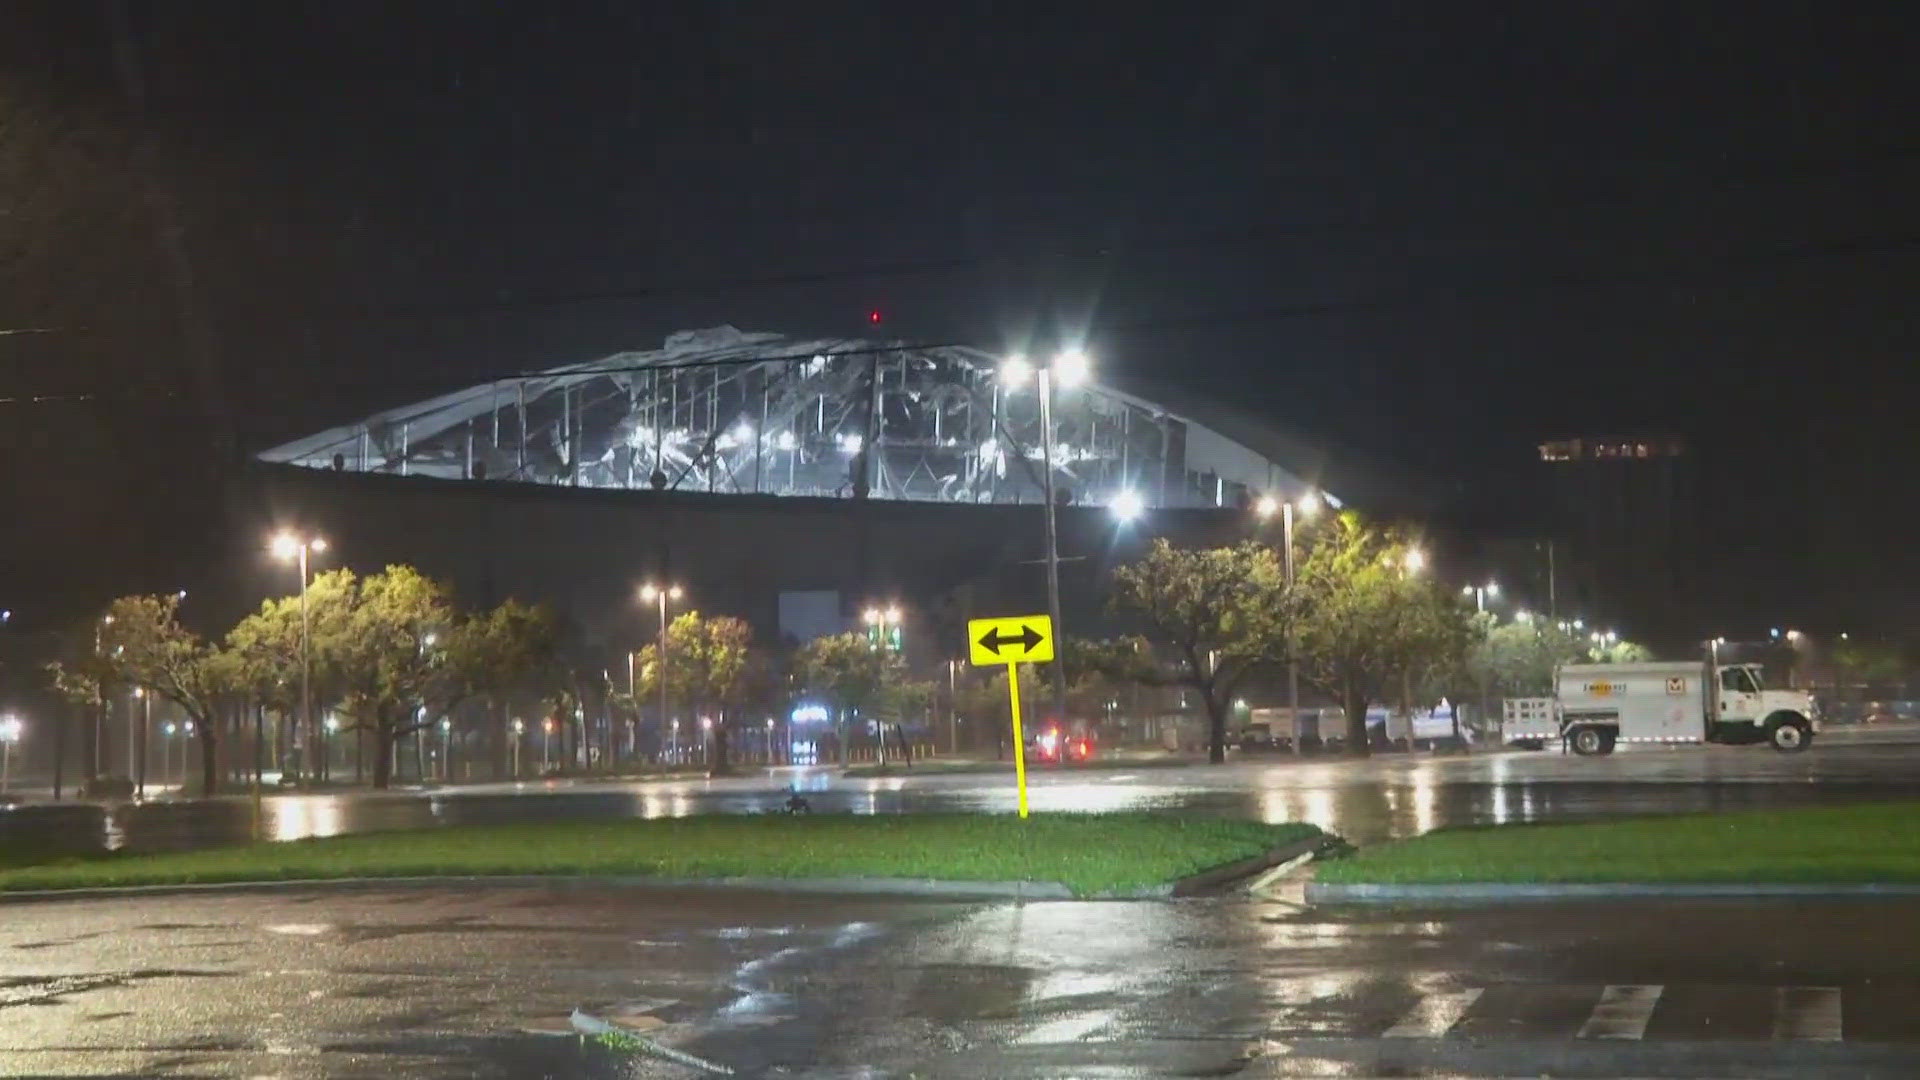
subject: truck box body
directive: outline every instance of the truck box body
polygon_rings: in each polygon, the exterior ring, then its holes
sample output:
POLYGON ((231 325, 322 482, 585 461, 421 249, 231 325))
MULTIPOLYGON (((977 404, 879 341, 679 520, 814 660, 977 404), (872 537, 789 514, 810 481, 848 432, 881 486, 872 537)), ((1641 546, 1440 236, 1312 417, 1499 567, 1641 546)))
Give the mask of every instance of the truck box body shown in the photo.
POLYGON ((1619 742, 1699 742, 1706 738, 1705 665, 1697 662, 1649 662, 1624 664, 1568 665, 1558 669, 1557 688, 1562 720, 1570 724, 1584 721, 1617 724, 1619 742))

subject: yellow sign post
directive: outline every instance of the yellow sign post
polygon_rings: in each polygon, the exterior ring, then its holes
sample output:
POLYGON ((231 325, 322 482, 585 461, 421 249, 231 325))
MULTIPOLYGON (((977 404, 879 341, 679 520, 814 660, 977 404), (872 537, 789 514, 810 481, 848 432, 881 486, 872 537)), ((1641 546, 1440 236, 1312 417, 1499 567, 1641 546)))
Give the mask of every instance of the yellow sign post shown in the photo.
POLYGON ((1029 816, 1021 709, 1018 681, 1020 664, 1053 661, 1055 656, 1053 625, 1048 615, 969 620, 968 625, 969 653, 975 666, 1005 666, 1008 674, 1012 733, 1015 755, 1019 816, 1024 819, 1029 816))

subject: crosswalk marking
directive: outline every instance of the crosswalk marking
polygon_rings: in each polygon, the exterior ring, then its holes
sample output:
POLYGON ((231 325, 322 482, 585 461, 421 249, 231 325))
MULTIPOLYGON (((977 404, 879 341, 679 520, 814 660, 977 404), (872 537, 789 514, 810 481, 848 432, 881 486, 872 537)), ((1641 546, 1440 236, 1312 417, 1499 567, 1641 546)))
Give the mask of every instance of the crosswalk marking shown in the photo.
POLYGON ((1792 986, 1776 988, 1773 1028, 1773 1038, 1777 1040, 1836 1041, 1842 1038, 1841 989, 1836 987, 1806 987, 1792 986))
MULTIPOLYGON (((1403 1040, 1516 1037, 1528 1031, 1534 1037, 1603 1041, 1638 1041, 1679 1038, 1770 1039, 1775 1042, 1831 1043, 1882 1037, 1878 1032, 1894 1019, 1885 1009, 1874 1009, 1875 999, 1854 1002, 1856 1015, 1849 1024, 1842 1013, 1848 995, 1860 991, 1834 986, 1728 984, 1621 984, 1527 983, 1512 987, 1470 987, 1439 973, 1428 973, 1401 991, 1413 999, 1405 1011, 1397 1015, 1377 1013, 1365 995, 1350 999, 1316 990, 1291 1003, 1282 998, 1282 1010, 1267 1029, 1269 1035, 1303 1034, 1326 1038, 1351 1029, 1349 1037, 1403 1040)), ((1062 1037, 1083 1040, 1101 1025, 1095 1024, 1062 1037)), ((1920 1026, 1895 1040, 1920 1042, 1920 1026)), ((1896 1012, 1909 1013, 1912 1006, 1904 1004, 1896 1012)))
POLYGON ((1383 1033, 1383 1038, 1435 1038, 1443 1035, 1458 1022, 1483 992, 1480 988, 1460 991, 1425 994, 1402 1019, 1383 1033))
POLYGON ((1640 1040, 1644 1034, 1663 989, 1660 985, 1608 985, 1576 1037, 1582 1039, 1640 1040))

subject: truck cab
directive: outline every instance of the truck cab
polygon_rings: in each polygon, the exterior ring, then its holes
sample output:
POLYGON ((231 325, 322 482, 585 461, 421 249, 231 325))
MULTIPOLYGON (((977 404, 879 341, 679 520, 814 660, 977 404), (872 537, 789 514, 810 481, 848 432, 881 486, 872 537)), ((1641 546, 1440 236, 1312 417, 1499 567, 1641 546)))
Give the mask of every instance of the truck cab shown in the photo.
POLYGON ((1818 729, 1817 701, 1805 691, 1767 689, 1762 666, 1757 664, 1723 664, 1718 667, 1715 680, 1707 689, 1708 700, 1704 704, 1708 722, 1707 741, 1733 744, 1767 742, 1784 751, 1802 750, 1818 729))

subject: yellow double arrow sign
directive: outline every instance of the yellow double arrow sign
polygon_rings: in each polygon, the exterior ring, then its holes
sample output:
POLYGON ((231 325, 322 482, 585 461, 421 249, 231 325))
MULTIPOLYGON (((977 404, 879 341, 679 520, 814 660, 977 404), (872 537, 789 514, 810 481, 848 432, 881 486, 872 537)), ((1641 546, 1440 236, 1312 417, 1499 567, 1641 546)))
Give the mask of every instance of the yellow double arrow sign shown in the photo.
POLYGON ((1032 663, 1053 661, 1055 654, 1053 629, 1050 617, 1038 615, 969 620, 968 633, 971 662, 977 666, 991 666, 1015 663, 1032 663))
POLYGON ((1055 657, 1054 630, 1051 618, 1045 614, 969 620, 968 639, 970 657, 974 666, 1007 666, 1012 734, 1015 754, 1019 817, 1029 816, 1018 671, 1018 664, 1053 661, 1055 657))

